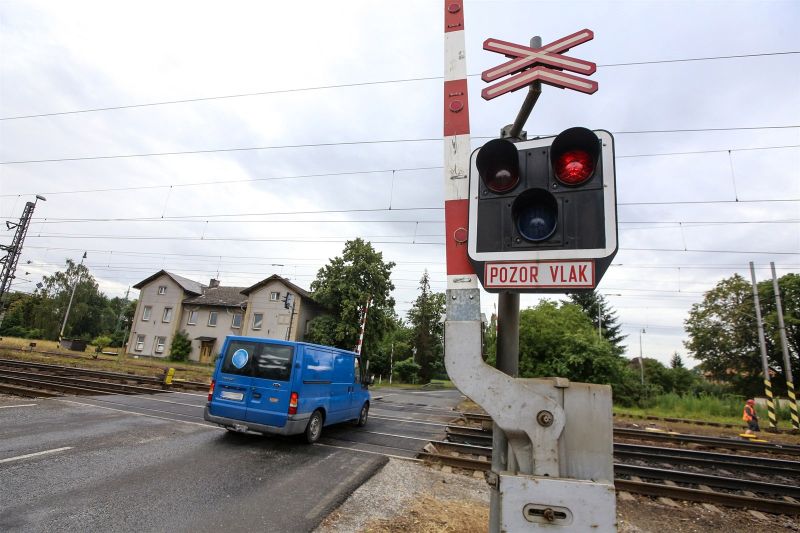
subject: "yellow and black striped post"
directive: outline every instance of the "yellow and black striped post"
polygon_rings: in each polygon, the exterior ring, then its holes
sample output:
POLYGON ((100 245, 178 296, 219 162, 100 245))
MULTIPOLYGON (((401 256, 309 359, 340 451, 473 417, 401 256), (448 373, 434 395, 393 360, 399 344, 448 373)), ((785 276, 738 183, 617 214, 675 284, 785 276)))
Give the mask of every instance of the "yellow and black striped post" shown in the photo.
POLYGON ((773 430, 777 428, 777 419, 774 399, 773 396, 771 382, 768 378, 764 380, 765 389, 765 393, 767 400, 767 404, 769 424, 769 428, 773 430))
POLYGON ((793 383, 787 380, 787 387, 789 399, 789 404, 791 416, 792 429, 796 430, 800 430, 800 419, 798 416, 798 405, 793 383))
POLYGON ((776 274, 775 263, 770 262, 772 276, 773 288, 775 295, 779 335, 782 349, 784 368, 784 373, 786 380, 791 416, 793 430, 800 430, 800 421, 798 418, 798 408, 794 388, 794 382, 791 365, 791 361, 788 349, 788 343, 786 335, 780 292, 780 288, 776 274))

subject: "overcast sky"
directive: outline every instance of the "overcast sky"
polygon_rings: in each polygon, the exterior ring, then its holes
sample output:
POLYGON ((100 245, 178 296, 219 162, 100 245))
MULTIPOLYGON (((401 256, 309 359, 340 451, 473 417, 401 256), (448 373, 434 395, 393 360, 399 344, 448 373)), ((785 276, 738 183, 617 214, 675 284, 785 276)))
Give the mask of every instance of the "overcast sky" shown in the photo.
MULTIPOLYGON (((14 289, 32 291, 36 282, 88 251, 86 263, 106 294, 123 297, 127 288, 162 268, 204 283, 216 276, 226 285, 248 286, 274 273, 307 288, 328 259, 341 253, 345 240, 362 236, 396 264, 393 276, 398 313, 404 317, 414 299, 422 272, 428 269, 434 290, 445 291, 442 128, 443 9, 441 0, 337 2, 69 2, 0 0, 0 218, 17 220, 26 202, 41 194, 24 247, 14 289)), ((505 59, 481 48, 487 37, 525 44, 536 34, 546 43, 584 28, 593 29, 596 39, 573 49, 569 55, 596 62, 599 91, 592 96, 546 87, 525 129, 532 135, 553 134, 577 125, 610 130, 616 139, 620 252, 599 286, 620 317, 631 358, 642 352, 666 363, 675 351, 685 357, 683 322, 691 305, 720 280, 738 272, 749 280, 748 261, 756 262, 759 280, 769 279, 769 261, 775 261, 779 275, 800 271, 800 56, 798 2, 498 2, 465 1, 472 141, 475 149, 513 120, 526 92, 521 90, 488 102, 480 99, 480 73, 505 59)), ((491 315, 497 298, 483 292, 482 311, 491 315)), ((9 244, 14 232, 0 233, 0 244, 9 244)), ((525 295, 522 306, 534 305, 538 298, 525 295)))

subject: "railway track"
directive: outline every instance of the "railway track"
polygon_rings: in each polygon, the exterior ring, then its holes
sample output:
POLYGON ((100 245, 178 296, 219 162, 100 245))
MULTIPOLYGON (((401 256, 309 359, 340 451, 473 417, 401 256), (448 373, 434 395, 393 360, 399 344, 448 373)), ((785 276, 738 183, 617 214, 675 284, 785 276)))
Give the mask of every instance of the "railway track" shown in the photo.
MULTIPOLYGON (((779 469, 784 476, 795 476, 789 483, 776 483, 703 473, 686 472, 668 468, 614 463, 616 489, 651 496, 657 496, 689 501, 717 504, 725 506, 752 509, 775 514, 800 515, 800 487, 797 482, 800 477, 800 462, 776 460, 771 466, 779 469)), ((425 460, 468 470, 487 471, 491 470, 491 447, 445 442, 433 442, 418 456, 425 460)), ((763 458, 753 458, 745 456, 731 456, 723 463, 726 468, 739 464, 745 469, 750 469, 763 458)), ((649 460, 662 461, 672 449, 661 449, 654 451, 650 446, 637 448, 650 448, 649 460)), ((695 457, 704 461, 709 461, 709 457, 695 457)), ((634 452, 630 447, 625 447, 624 452, 634 452)), ((637 450, 641 455, 649 450, 637 450)), ((615 456, 619 456, 615 444, 615 456)))
MULTIPOLYGON (((733 450, 751 451, 792 456, 800 456, 800 446, 774 443, 754 442, 749 440, 681 434, 670 432, 649 431, 624 428, 614 428, 614 434, 615 440, 626 439, 641 441, 667 442, 682 444, 700 444, 712 448, 717 448, 733 450)), ((446 430, 450 440, 475 445, 491 445, 491 431, 486 429, 450 425, 446 430)))
POLYGON ((172 390, 205 391, 209 388, 205 383, 175 380, 169 386, 165 385, 162 377, 137 375, 68 367, 64 366, 4 359, 0 359, 0 390, 8 393, 26 396, 68 394, 86 395, 107 394, 149 394, 172 390))

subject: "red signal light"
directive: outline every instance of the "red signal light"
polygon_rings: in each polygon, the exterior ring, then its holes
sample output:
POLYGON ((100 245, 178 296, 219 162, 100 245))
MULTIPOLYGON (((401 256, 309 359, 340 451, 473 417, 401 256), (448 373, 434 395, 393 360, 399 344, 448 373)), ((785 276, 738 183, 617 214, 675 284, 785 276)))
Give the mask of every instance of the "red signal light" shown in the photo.
POLYGON ((594 164, 591 156, 587 151, 579 149, 573 149, 560 154, 555 161, 555 174, 558 180, 567 185, 575 186, 579 185, 589 179, 592 175, 594 171, 594 164))
POLYGON ((288 414, 291 415, 297 414, 299 396, 296 392, 292 392, 290 396, 288 414))
POLYGON ((211 402, 215 386, 215 382, 213 379, 210 384, 207 400, 209 402, 211 402))

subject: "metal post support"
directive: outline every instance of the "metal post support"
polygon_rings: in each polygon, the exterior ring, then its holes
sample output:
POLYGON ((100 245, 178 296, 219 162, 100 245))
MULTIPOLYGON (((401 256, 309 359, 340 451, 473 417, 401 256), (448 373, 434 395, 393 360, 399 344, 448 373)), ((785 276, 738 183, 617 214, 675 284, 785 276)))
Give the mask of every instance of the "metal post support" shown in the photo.
POLYGON ((80 262, 78 269, 76 280, 74 284, 72 289, 70 298, 62 326, 59 336, 59 341, 63 338, 64 332, 66 327, 70 312, 76 290, 77 287, 80 282, 81 274, 80 267, 87 256, 85 251, 80 262))
POLYGON ((758 328, 758 332, 764 379, 765 393, 767 400, 769 427, 770 431, 777 429, 777 421, 767 358, 766 346, 758 292, 755 274, 754 263, 749 263, 750 268, 755 309, 758 328))
MULTIPOLYGON (((512 377, 518 377, 519 355, 519 294, 503 292, 498 295, 497 337, 496 346, 496 366, 498 370, 512 377)), ((492 471, 497 472, 508 471, 513 473, 517 471, 517 461, 513 451, 510 447, 507 437, 500 426, 494 421, 493 427, 492 450, 492 471)), ((494 486, 490 492, 490 533, 499 533, 501 503, 499 491, 494 486)))
MULTIPOLYGON (((1 325, 5 314, 5 304, 10 294, 11 284, 15 277, 15 273, 22 248, 36 203, 37 202, 27 202, 18 223, 7 222, 7 229, 16 229, 14 236, 10 245, 6 246, 0 245, 0 250, 7 252, 5 256, 0 259, 2 266, 0 270, 0 323, 1 325)), ((37 201, 44 198, 37 195, 37 201)))
POLYGON ((779 286, 776 274, 775 263, 770 262, 772 278, 776 302, 776 308, 778 320, 778 324, 784 364, 784 370, 786 381, 790 408, 792 428, 796 430, 800 429, 800 418, 798 418, 798 406, 794 388, 794 383, 786 334, 779 286))
MULTIPOLYGON (((529 86, 529 90, 517 116, 513 124, 509 127, 504 128, 502 132, 502 137, 521 138, 522 130, 530 115, 541 93, 541 82, 537 80, 529 86)), ((535 36, 530 41, 531 48, 540 48, 542 45, 542 40, 540 36, 535 36)))

